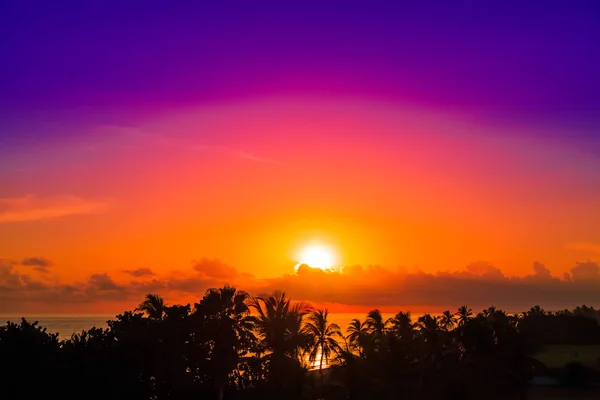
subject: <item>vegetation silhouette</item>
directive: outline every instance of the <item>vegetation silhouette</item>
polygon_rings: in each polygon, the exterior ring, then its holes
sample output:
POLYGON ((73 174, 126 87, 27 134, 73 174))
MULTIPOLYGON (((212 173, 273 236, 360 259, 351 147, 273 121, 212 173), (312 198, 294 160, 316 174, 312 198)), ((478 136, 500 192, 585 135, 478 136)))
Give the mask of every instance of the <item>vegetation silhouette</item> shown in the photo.
POLYGON ((144 301, 137 307, 135 311, 139 311, 143 312, 147 314, 149 318, 157 320, 162 320, 165 312, 165 304, 161 296, 156 294, 147 294, 144 301))
POLYGON ((328 363, 333 354, 339 354, 341 350, 338 338, 343 338, 340 328, 337 324, 332 323, 328 323, 328 309, 312 312, 305 323, 304 330, 305 334, 310 338, 308 349, 309 352, 308 361, 314 365, 318 358, 318 366, 321 378, 321 383, 323 383, 323 362, 328 363))
MULTIPOLYGON (((292 301, 283 291, 255 298, 233 287, 208 289, 202 300, 192 305, 166 305, 159 294, 149 294, 135 311, 128 311, 107 322, 108 328, 92 328, 62 340, 54 333, 24 319, 0 327, 0 384, 5 398, 59 397, 63 399, 316 399, 527 399, 532 376, 553 373, 532 356, 545 346, 571 344, 583 345, 600 344, 599 312, 591 307, 581 306, 571 310, 548 312, 537 306, 514 316, 492 306, 476 314, 464 305, 455 312, 446 311, 439 316, 425 314, 414 321, 410 313, 402 311, 386 321, 379 310, 369 312, 365 320, 353 319, 343 333, 339 326, 330 322, 328 310, 315 310, 305 303, 292 301)), ((595 373, 581 363, 570 363, 554 374, 566 387, 584 388, 595 373)))

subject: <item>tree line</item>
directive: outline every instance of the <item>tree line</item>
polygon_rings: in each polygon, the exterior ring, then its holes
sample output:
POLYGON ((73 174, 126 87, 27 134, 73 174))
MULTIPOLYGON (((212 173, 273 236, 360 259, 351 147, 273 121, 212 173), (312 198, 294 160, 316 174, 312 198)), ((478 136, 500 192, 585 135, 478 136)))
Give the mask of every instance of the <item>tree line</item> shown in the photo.
POLYGON ((526 399, 531 376, 545 370, 545 366, 531 357, 544 346, 554 344, 600 344, 599 314, 594 308, 584 306, 557 312, 548 312, 537 306, 524 313, 511 315, 492 306, 476 314, 467 306, 435 316, 426 314, 414 320, 409 312, 400 312, 386 321, 379 310, 370 311, 364 320, 354 319, 344 330, 329 321, 327 309, 314 309, 304 302, 293 302, 285 293, 276 292, 269 296, 254 297, 233 287, 209 289, 201 300, 193 305, 167 305, 159 295, 149 293, 136 310, 126 312, 107 322, 108 328, 92 328, 63 340, 38 324, 23 319, 18 323, 8 322, 0 328, 0 389, 8 398, 41 396, 68 399, 333 399, 480 399, 526 399))

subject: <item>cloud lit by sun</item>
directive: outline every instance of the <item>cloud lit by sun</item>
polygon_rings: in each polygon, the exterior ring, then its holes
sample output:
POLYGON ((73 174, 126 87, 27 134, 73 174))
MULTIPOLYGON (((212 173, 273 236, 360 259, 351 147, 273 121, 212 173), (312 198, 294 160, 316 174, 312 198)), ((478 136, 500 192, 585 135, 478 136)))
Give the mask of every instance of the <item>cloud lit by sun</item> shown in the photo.
POLYGON ((305 264, 313 268, 318 268, 324 270, 328 270, 334 268, 337 261, 335 251, 330 247, 322 244, 314 243, 305 246, 300 249, 297 255, 298 264, 295 267, 296 271, 300 265, 305 264))

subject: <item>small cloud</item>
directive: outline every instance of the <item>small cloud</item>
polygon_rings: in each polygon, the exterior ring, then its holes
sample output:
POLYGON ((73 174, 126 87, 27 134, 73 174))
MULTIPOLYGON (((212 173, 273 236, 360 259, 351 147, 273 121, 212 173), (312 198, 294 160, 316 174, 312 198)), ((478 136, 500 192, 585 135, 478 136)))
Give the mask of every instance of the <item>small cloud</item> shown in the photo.
POLYGON ((105 273, 95 274, 91 275, 87 283, 92 287, 99 290, 119 290, 120 286, 115 283, 109 275, 105 273))
POLYGON ((549 270, 542 264, 536 261, 533 266, 534 268, 534 277, 540 279, 553 279, 553 278, 549 270))
POLYGON ((600 279, 600 267, 596 263, 589 261, 585 262, 578 262, 575 267, 571 268, 571 276, 573 281, 578 282, 594 281, 600 279))
POLYGON ((238 273, 234 267, 228 265, 217 259, 202 258, 200 261, 195 263, 193 269, 200 274, 203 278, 222 279, 228 279, 236 277, 238 273))
POLYGON ((73 196, 45 197, 40 197, 32 195, 26 195, 21 197, 5 198, 0 198, 0 223, 7 222, 21 222, 55 218, 73 215, 77 215, 94 214, 104 212, 107 206, 106 202, 94 201, 88 200, 73 196))
POLYGON ((30 266, 42 267, 44 268, 48 267, 52 265, 51 261, 45 258, 41 257, 27 257, 22 260, 21 265, 30 266))
POLYGON ((47 273, 50 266, 52 266, 52 262, 46 258, 40 257, 26 257, 21 261, 21 265, 33 267, 37 272, 47 273))
POLYGON ((468 273, 479 277, 491 279, 498 278, 503 278, 504 276, 500 269, 489 264, 488 262, 478 261, 467 265, 466 270, 468 273))
POLYGON ((149 268, 137 268, 139 269, 129 270, 123 270, 123 272, 130 275, 134 277, 144 277, 155 276, 155 273, 149 268))

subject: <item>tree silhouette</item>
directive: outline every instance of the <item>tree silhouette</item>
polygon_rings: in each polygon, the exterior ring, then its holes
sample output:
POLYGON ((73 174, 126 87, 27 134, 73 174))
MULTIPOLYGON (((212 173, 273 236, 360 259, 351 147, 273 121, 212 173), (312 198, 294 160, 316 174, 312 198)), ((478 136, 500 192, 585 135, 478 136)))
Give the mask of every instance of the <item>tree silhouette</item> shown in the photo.
POLYGON ((307 321, 304 326, 305 332, 310 336, 311 342, 309 353, 309 362, 314 364, 318 356, 319 358, 319 367, 321 378, 323 377, 323 360, 328 363, 333 354, 338 354, 341 349, 337 340, 342 337, 340 328, 337 324, 328 322, 328 309, 323 310, 317 310, 308 315, 307 321))
POLYGON ((162 297, 157 294, 147 294, 144 301, 139 305, 136 311, 141 311, 146 313, 150 319, 157 320, 162 320, 164 316, 165 310, 165 304, 162 297))
POLYGON ((297 356, 300 348, 305 344, 306 340, 301 330, 301 327, 304 316, 311 310, 305 303, 292 303, 285 293, 276 291, 273 295, 266 297, 256 297, 251 302, 251 306, 256 310, 257 314, 255 322, 257 332, 260 338, 265 344, 267 349, 270 350, 275 358, 280 358, 284 356, 297 356))
POLYGON ((410 312, 398 312, 394 317, 389 319, 386 323, 390 326, 390 330, 396 337, 401 338, 412 338, 414 331, 414 326, 410 312))
POLYGON ((196 312, 205 319, 206 338, 211 344, 210 367, 214 376, 214 384, 219 400, 223 399, 224 389, 227 384, 229 376, 238 364, 240 356, 244 355, 249 347, 255 340, 253 332, 253 319, 250 315, 250 310, 247 303, 249 296, 246 292, 238 291, 233 287, 227 286, 219 289, 209 289, 200 303, 195 304, 196 312))
POLYGON ((359 354, 362 358, 365 340, 369 333, 367 323, 366 321, 362 322, 361 323, 360 319, 354 318, 349 324, 346 330, 346 339, 351 351, 354 350, 358 351, 359 354))
POLYGON ((456 315, 458 319, 458 326, 464 326, 472 316, 473 314, 471 309, 464 305, 460 307, 459 308, 456 314, 456 315))
POLYGON ((369 312, 365 321, 368 329, 369 334, 368 339, 364 344, 366 347, 365 351, 379 353, 384 350, 386 337, 385 334, 386 331, 385 322, 381 313, 378 309, 376 309, 369 312))
POLYGON ((32 323, 23 318, 19 324, 8 321, 5 326, 0 327, 0 384, 2 388, 2 393, 8 398, 17 398, 25 396, 37 397, 41 398, 47 396, 46 388, 50 392, 57 389, 59 369, 54 367, 58 365, 60 348, 57 334, 48 333, 46 328, 40 327, 37 321, 32 323), (35 382, 34 386, 30 382, 35 382))
POLYGON ((369 312, 367 316, 366 321, 367 326, 372 334, 382 335, 385 329, 385 322, 381 313, 378 309, 376 309, 369 312))
POLYGON ((440 323, 443 329, 447 331, 451 330, 455 327, 456 323, 455 318, 455 314, 448 310, 447 310, 442 313, 440 323))
POLYGON ((132 398, 190 400, 195 398, 327 400, 348 399, 490 399, 525 398, 533 373, 551 373, 572 390, 583 385, 597 373, 582 364, 571 364, 559 370, 548 369, 531 356, 544 346, 558 344, 600 344, 600 329, 597 310, 587 306, 550 313, 537 306, 522 314, 511 315, 493 306, 474 314, 467 306, 460 307, 456 315, 448 311, 437 317, 426 313, 413 323, 410 313, 401 311, 385 322, 379 310, 370 311, 365 320, 353 319, 347 329, 347 338, 343 338, 337 325, 330 323, 328 310, 312 310, 304 303, 293 302, 282 292, 255 298, 231 286, 208 290, 192 310, 189 304, 166 306, 159 295, 147 295, 137 312, 127 311, 108 321, 108 328, 91 328, 61 341, 34 322, 8 323, 0 328, 0 384, 6 397, 58 397, 71 400, 81 398, 80 386, 92 388, 85 397, 94 400, 110 398, 132 398), (306 371, 302 360, 320 366, 318 375, 306 371), (325 368, 330 368, 330 379, 323 379, 325 368), (338 345, 345 339, 346 347, 338 345))
POLYGON ((294 303, 282 292, 276 291, 269 297, 257 297, 251 300, 251 307, 256 310, 255 325, 255 331, 264 349, 268 352, 267 357, 269 367, 268 380, 272 386, 272 397, 283 397, 299 390, 300 381, 296 379, 301 372, 300 354, 310 345, 310 337, 302 330, 303 318, 311 310, 307 304, 300 302, 294 303))

